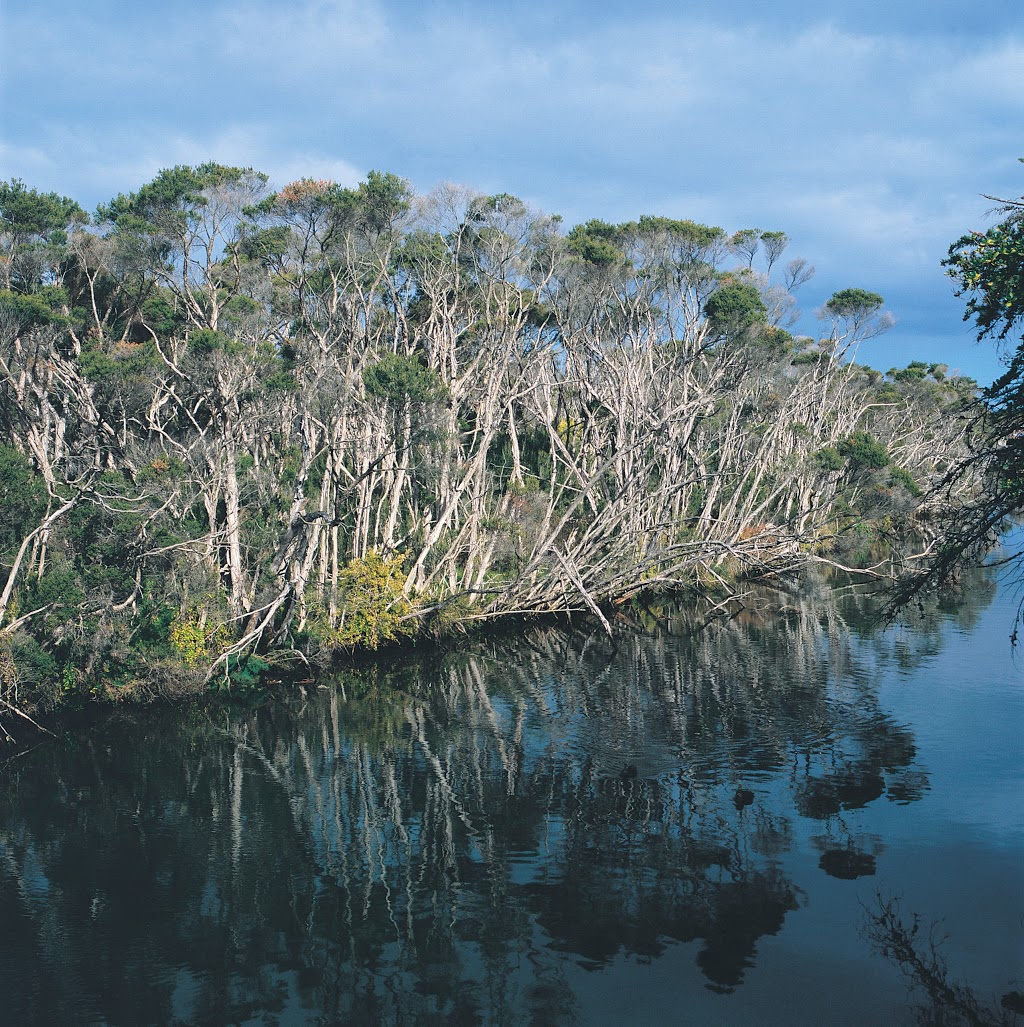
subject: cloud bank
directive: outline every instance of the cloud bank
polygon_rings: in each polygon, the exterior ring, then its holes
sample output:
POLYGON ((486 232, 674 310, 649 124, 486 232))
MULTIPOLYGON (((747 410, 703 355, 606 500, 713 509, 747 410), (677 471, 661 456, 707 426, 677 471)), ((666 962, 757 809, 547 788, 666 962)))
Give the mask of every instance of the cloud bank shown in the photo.
POLYGON ((640 1, 625 19, 620 5, 525 4, 503 9, 474 5, 314 0, 298 4, 245 0, 200 7, 189 0, 170 13, 108 2, 84 10, 59 0, 44 11, 27 7, 7 13, 0 175, 66 193, 90 205, 143 183, 162 167, 211 159, 258 167, 279 183, 306 173, 351 184, 371 168, 395 171, 423 191, 445 178, 491 192, 509 191, 572 222, 594 217, 623 221, 648 212, 707 221, 729 229, 756 226, 789 232, 794 250, 820 267, 809 306, 852 284, 886 294, 902 323, 887 344, 899 360, 901 337, 914 352, 991 377, 998 367, 987 350, 972 348, 939 263, 950 240, 985 221, 984 193, 1023 193, 1017 161, 1024 104, 1024 37, 1017 13, 999 5, 988 32, 951 30, 952 6, 913 0, 893 22, 881 4, 862 3, 808 15, 793 2, 771 9, 735 1, 725 12, 640 1), (907 7, 919 14, 917 32, 907 29, 907 7))

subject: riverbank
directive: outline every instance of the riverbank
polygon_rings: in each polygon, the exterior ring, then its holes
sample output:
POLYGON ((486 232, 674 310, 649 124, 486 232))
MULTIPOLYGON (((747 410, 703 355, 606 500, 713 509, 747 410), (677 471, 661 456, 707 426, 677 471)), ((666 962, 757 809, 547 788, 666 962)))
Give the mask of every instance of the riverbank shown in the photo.
MULTIPOLYGON (((54 733, 68 733, 102 718, 112 708, 155 705, 180 705, 213 710, 286 699, 341 675, 368 691, 396 665, 407 659, 436 658, 468 648, 513 644, 525 634, 538 629, 582 630, 590 634, 596 651, 616 652, 621 638, 663 630, 671 618, 680 629, 679 611, 688 610, 688 630, 698 631, 715 621, 740 616, 785 617, 792 608, 791 599, 819 593, 824 581, 878 582, 877 570, 838 567, 834 560, 764 571, 757 580, 720 576, 707 587, 648 588, 594 610, 589 607, 541 613, 474 614, 466 598, 426 617, 408 619, 401 635, 379 631, 372 644, 255 654, 212 666, 161 654, 153 664, 143 652, 133 666, 88 690, 47 691, 35 702, 26 697, 16 709, 0 709, 0 760, 16 756, 54 733)), ((848 546, 845 553, 879 565, 881 554, 876 550, 857 553, 848 546)))

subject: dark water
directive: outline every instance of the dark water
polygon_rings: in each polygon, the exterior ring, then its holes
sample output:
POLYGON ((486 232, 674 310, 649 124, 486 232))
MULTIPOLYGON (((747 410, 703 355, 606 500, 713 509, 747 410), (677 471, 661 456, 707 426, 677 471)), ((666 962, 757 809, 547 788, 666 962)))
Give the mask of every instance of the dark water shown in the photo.
POLYGON ((0 769, 0 1019, 14 1023, 269 1023, 896 1024, 915 1021, 905 978, 866 940, 864 926, 879 894, 940 927, 950 975, 969 984, 985 1004, 1024 982, 1024 683, 1008 641, 1017 598, 979 576, 956 609, 930 608, 909 627, 880 632, 869 625, 870 601, 815 583, 698 631, 684 613, 622 620, 618 653, 600 636, 538 629, 516 643, 491 643, 343 676, 290 701, 244 711, 154 710, 120 714, 76 737, 50 742, 0 769))

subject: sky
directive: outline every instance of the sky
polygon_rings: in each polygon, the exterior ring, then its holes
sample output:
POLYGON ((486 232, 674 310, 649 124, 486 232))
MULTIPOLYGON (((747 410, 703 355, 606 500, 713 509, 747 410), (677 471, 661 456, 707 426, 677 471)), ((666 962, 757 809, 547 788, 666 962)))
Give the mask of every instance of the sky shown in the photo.
POLYGON ((942 362, 985 383, 1001 372, 992 344, 977 344, 940 263, 954 238, 992 223, 992 196, 1018 197, 1024 190, 1024 2, 1013 0, 849 0, 774 0, 630 0, 522 0, 515 4, 417 0, 181 0, 173 6, 105 0, 0 1, 0 178, 71 196, 86 208, 140 187, 164 167, 213 161, 263 170, 277 186, 306 175, 354 185, 371 169, 397 173, 422 193, 447 180, 487 193, 509 192, 570 225, 593 218, 620 223, 650 213, 736 229, 784 230, 792 241, 785 257, 805 257, 818 273, 797 295, 804 315, 796 330, 816 333, 815 310, 837 290, 855 286, 883 294, 898 323, 889 333, 863 345, 858 359, 883 370, 917 359, 942 362))

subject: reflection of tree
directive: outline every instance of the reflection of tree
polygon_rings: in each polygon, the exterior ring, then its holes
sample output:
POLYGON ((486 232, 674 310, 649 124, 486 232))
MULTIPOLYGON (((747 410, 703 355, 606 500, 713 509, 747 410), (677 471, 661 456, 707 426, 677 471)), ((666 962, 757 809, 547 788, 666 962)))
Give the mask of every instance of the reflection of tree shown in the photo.
POLYGON ((739 987, 761 937, 779 932, 799 893, 779 864, 793 842, 796 815, 820 822, 821 870, 846 880, 870 872, 882 846, 843 819, 880 797, 913 802, 927 787, 910 734, 878 709, 871 671, 838 608, 814 590, 782 596, 773 615, 749 608, 695 632, 690 614, 659 610, 653 637, 622 623, 617 652, 580 634, 536 628, 516 644, 493 641, 469 652, 408 662, 394 679, 379 669, 264 708, 203 716, 198 710, 159 723, 127 714, 104 727, 103 741, 68 742, 7 770, 0 793, 0 973, 15 984, 7 1000, 17 1019, 60 1021, 84 1007, 113 1022, 228 1022, 278 1013, 373 1023, 571 1021, 576 1000, 563 974, 567 952, 592 967, 620 954, 653 959, 671 942, 701 942, 697 961, 712 989, 739 987), (37 967, 31 980, 17 970, 24 957, 37 967))
POLYGON ((811 839, 812 843, 821 853, 819 865, 828 875, 843 880, 853 880, 860 877, 875 875, 877 867, 877 857, 885 848, 876 836, 856 834, 840 821, 838 838, 833 829, 811 839))
POLYGON ((278 1006, 277 985, 262 970, 275 933, 293 929, 289 867, 302 865, 301 853, 288 838, 273 840, 258 821, 243 824, 244 804, 267 808, 274 820, 288 807, 258 780, 247 782, 252 797, 237 792, 241 779, 231 748, 207 744, 202 732, 187 736, 142 732, 132 723, 110 726, 104 745, 92 743, 59 752, 60 760, 7 780, 23 812, 21 822, 0 834, 0 847, 18 884, 17 922, 24 927, 23 947, 36 964, 36 994, 14 994, 15 1009, 21 1000, 25 1022, 65 1022, 82 1017, 83 1002, 114 1022, 175 1022, 174 985, 194 992, 191 1003, 197 1019, 230 1021, 246 1006, 273 1009, 278 1006), (281 879, 284 891, 268 904, 264 881, 281 879), (63 800, 54 819, 53 795, 63 800))
POLYGON ((895 964, 908 980, 912 989, 922 994, 925 1003, 915 1011, 921 1024, 941 1024, 950 1027, 994 1027, 1019 1023, 1018 1015, 1024 1014, 1024 995, 1015 990, 1004 994, 998 1009, 985 1004, 969 986, 952 978, 942 949, 944 939, 939 933, 937 924, 925 925, 918 913, 904 914, 897 898, 884 898, 879 893, 873 908, 865 908, 864 936, 875 951, 895 964))
POLYGON ((974 629, 983 611, 990 606, 995 596, 998 580, 991 567, 966 567, 955 580, 949 581, 941 592, 922 593, 913 603, 901 611, 898 625, 892 629, 897 644, 892 644, 893 634, 879 635, 879 623, 894 612, 883 604, 889 593, 879 594, 872 590, 851 588, 844 591, 838 605, 843 620, 856 635, 874 648, 877 659, 882 663, 894 662, 901 668, 911 669, 942 646, 942 634, 950 625, 967 634, 974 629))

